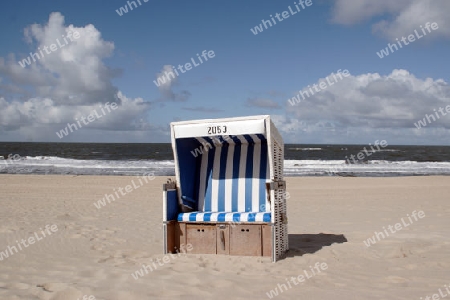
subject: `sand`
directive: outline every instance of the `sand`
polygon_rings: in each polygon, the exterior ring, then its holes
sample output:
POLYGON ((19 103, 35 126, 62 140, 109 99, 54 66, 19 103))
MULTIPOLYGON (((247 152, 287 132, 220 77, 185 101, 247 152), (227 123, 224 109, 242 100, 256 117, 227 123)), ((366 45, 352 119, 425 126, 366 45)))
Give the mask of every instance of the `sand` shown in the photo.
POLYGON ((276 288, 284 288, 275 299, 419 299, 441 293, 437 299, 448 298, 445 285, 450 286, 450 177, 352 178, 331 177, 315 178, 287 178, 288 191, 291 195, 288 204, 290 251, 285 259, 274 264, 262 258, 188 254, 166 258, 164 263, 155 270, 136 279, 132 275, 145 264, 157 259, 164 259, 162 252, 162 184, 167 178, 159 177, 98 210, 93 204, 115 188, 126 187, 134 177, 88 176, 0 175, 0 253, 15 245, 19 251, 0 261, 0 299, 95 299, 242 299, 269 299, 267 293, 276 288), (410 224, 367 247, 364 242, 378 231, 400 222, 410 224), (36 243, 18 249, 17 241, 34 237, 36 243), (310 272, 316 263, 328 268, 310 272), (422 217, 412 218, 413 211, 424 211, 422 217), (310 274, 299 284, 298 275, 310 274), (296 284, 285 281, 296 276, 296 284), (51 231, 51 225, 57 225, 57 231, 51 231))

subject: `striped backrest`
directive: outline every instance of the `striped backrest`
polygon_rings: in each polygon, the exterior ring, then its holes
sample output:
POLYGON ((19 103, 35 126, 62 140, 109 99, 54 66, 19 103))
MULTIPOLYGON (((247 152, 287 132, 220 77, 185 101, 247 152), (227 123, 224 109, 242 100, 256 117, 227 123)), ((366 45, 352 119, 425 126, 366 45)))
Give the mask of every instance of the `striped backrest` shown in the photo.
POLYGON ((266 183, 269 177, 268 149, 266 136, 260 134, 250 135, 207 137, 199 137, 195 138, 203 148, 203 154, 197 158, 197 182, 194 194, 198 201, 198 211, 209 212, 259 212, 270 211, 270 205, 266 188, 266 183))

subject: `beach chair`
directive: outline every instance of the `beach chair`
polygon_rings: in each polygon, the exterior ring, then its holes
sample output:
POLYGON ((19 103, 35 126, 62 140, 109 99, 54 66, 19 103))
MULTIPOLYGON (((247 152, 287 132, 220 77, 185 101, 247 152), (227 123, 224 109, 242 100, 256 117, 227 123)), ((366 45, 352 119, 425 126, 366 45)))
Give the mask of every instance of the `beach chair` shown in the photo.
POLYGON ((175 122, 171 123, 171 138, 174 155, 176 181, 170 181, 163 185, 163 217, 164 253, 175 253, 184 245, 192 244, 192 253, 271 257, 273 263, 282 257, 288 249, 287 217, 286 208, 286 185, 283 179, 284 142, 268 115, 243 117, 175 122))

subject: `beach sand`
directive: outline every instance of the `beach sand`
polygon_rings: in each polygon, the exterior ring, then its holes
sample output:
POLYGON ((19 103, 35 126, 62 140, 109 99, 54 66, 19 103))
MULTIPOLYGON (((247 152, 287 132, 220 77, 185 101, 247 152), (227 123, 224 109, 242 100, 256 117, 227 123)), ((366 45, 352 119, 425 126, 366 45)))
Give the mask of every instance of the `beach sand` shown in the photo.
POLYGON ((115 188, 126 187, 135 177, 96 176, 0 175, 0 253, 12 246, 18 247, 16 240, 36 238, 34 243, 0 261, 0 299, 84 299, 126 299, 269 299, 267 294, 273 289, 283 287, 283 292, 275 299, 420 299, 441 292, 446 294, 445 285, 450 286, 450 177, 343 178, 339 177, 305 178, 286 178, 290 197, 288 204, 290 251, 286 258, 276 263, 261 258, 188 254, 166 258, 166 263, 136 279, 132 275, 145 264, 150 264, 152 259, 164 259, 162 252, 162 185, 167 177, 159 177, 98 210, 93 204, 115 188), (403 221, 405 226, 368 247, 363 243, 375 233, 403 221), (305 272, 311 276, 300 283, 287 283, 286 278, 297 277, 305 272), (327 268, 313 275, 309 268, 317 263, 325 263, 327 268), (43 234, 40 229, 53 224, 57 225, 57 231, 43 234), (413 218, 412 211, 423 211, 425 216, 413 218))

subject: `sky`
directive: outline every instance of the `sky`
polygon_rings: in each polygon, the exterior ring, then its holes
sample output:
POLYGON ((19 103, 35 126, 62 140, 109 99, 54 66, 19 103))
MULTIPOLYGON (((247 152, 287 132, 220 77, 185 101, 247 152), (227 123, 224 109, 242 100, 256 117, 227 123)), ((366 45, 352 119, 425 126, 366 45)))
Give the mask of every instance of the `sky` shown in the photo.
POLYGON ((280 0, 214 1, 96 0, 84 1, 24 0, 4 2, 0 14, 0 142, 95 142, 140 143, 170 142, 170 122, 188 120, 258 115, 270 115, 286 143, 317 144, 367 144, 383 139, 392 145, 450 145, 450 18, 450 1, 446 0, 280 0))

